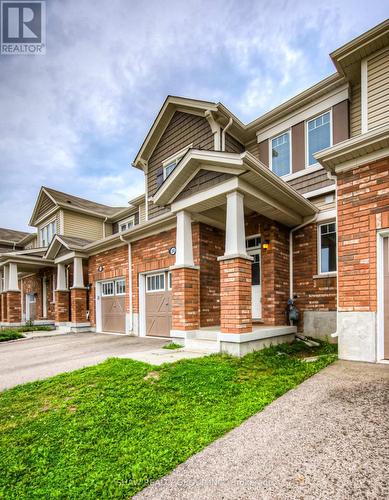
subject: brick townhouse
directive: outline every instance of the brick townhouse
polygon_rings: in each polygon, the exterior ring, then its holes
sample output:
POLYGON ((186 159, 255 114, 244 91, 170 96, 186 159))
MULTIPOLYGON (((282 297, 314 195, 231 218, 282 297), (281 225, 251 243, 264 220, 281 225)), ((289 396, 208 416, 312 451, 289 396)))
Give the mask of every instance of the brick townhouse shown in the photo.
POLYGON ((164 103, 132 164, 144 173, 145 193, 122 207, 110 207, 44 187, 40 190, 30 222, 36 233, 24 234, 0 229, 1 315, 2 326, 26 322, 55 323, 58 328, 171 338, 193 348, 201 346, 238 355, 276 343, 290 341, 298 330, 308 335, 338 337, 341 358, 377 362, 389 357, 389 21, 384 22, 329 54, 337 72, 246 125, 220 103, 169 96, 164 103), (299 320, 291 325, 284 311, 291 296, 300 312, 299 320))

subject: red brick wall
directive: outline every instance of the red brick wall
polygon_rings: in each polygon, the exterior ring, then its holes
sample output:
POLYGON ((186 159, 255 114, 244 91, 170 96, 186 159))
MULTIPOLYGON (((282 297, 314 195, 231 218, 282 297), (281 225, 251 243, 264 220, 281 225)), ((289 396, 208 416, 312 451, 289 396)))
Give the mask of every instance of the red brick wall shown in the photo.
POLYGON ((3 322, 7 322, 7 296, 6 292, 3 292, 1 295, 2 299, 1 304, 1 314, 2 320, 3 322))
POLYGON ((216 257, 224 255, 225 235, 224 231, 209 226, 204 224, 200 224, 200 257, 199 261, 200 267, 200 326, 203 327, 220 325, 220 267, 216 257))
POLYGON ((7 307, 7 323, 21 323, 21 292, 16 292, 8 291, 7 294, 7 299, 6 303, 7 307))
POLYGON ((55 291, 55 320, 57 323, 61 323, 70 321, 70 308, 69 306, 70 302, 69 291, 55 291))
POLYGON ((220 261, 220 277, 221 291, 220 295, 221 305, 221 331, 224 333, 243 333, 252 331, 251 292, 251 260, 239 258, 220 261))
MULTIPOLYGON (((92 326, 96 326, 95 301, 96 281, 108 280, 114 278, 125 277, 126 285, 126 289, 128 292, 129 287, 128 268, 128 246, 126 243, 125 245, 93 255, 89 258, 87 268, 87 280, 91 287, 89 295, 89 300, 90 322, 92 326), (102 272, 97 271, 100 266, 104 268, 102 272)), ((126 294, 126 311, 129 312, 129 297, 127 292, 126 294)))
POLYGON ((78 289, 74 288, 76 289, 71 289, 70 293, 71 309, 71 323, 83 323, 87 322, 87 317, 86 313, 87 309, 87 293, 86 289, 78 289))
POLYGON ((389 228, 389 157, 338 175, 338 249, 339 311, 373 311, 377 310, 376 233, 377 229, 389 228))
POLYGON ((297 297, 295 302, 300 312, 298 328, 302 330, 304 311, 336 311, 337 305, 337 282, 336 277, 312 278, 318 274, 317 224, 311 224, 295 232, 293 236, 293 274, 294 281, 293 288, 294 293, 297 297))

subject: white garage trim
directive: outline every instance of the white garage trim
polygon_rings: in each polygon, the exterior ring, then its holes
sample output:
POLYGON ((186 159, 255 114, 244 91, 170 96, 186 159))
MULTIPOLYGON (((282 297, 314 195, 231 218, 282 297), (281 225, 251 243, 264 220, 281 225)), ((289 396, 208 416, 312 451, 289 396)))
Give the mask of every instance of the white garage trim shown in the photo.
POLYGON ((384 256, 383 252, 384 248, 384 238, 389 236, 389 229, 385 229, 377 232, 377 362, 389 362, 384 359, 384 295, 383 272, 384 268, 383 263, 384 256))

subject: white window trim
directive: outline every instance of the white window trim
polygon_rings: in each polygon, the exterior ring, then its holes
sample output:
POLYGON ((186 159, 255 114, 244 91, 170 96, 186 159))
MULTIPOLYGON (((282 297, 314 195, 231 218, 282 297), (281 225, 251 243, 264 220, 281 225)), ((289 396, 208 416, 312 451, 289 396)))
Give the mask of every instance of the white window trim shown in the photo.
MULTIPOLYGON (((56 234, 58 234, 57 231, 57 219, 55 216, 54 218, 50 220, 43 225, 38 227, 38 233, 40 245, 41 247, 45 246, 43 245, 42 234, 42 230, 43 230, 53 223, 55 224, 55 231, 53 235, 53 239, 56 234)), ((49 246, 52 240, 51 239, 51 241, 47 243, 47 247, 49 246)))
POLYGON ((305 149, 305 169, 310 169, 319 165, 318 162, 309 165, 309 148, 308 123, 313 120, 325 114, 330 113, 330 144, 328 148, 333 146, 333 119, 332 108, 330 108, 317 114, 304 121, 304 125, 305 149))
POLYGON ((123 232, 129 229, 130 229, 135 226, 135 215, 132 216, 126 219, 122 220, 119 223, 118 221, 118 226, 119 232, 123 232), (125 230, 121 230, 121 225, 126 224, 128 225, 129 222, 132 222, 133 224, 131 228, 128 228, 128 226, 125 230))
POLYGON ((169 271, 167 273, 167 290, 170 291, 172 290, 172 273, 173 272, 169 271))
POLYGON ((162 272, 160 272, 146 275, 146 281, 145 285, 146 293, 159 293, 167 290, 166 275, 166 271, 162 272), (152 278, 154 276, 163 276, 164 282, 164 287, 156 290, 149 290, 148 287, 148 278, 152 278))
POLYGON ((268 142, 269 152, 269 163, 270 169, 273 173, 272 158, 272 142, 275 138, 276 139, 285 134, 288 134, 289 138, 289 152, 290 156, 289 163, 289 172, 281 176, 278 177, 283 178, 285 178, 290 175, 292 174, 292 137, 291 128, 289 128, 277 135, 270 138, 269 138, 268 142))
POLYGON ((318 269, 318 274, 313 277, 315 278, 337 276, 338 262, 338 252, 337 248, 338 242, 338 232, 337 223, 336 219, 330 219, 325 221, 321 221, 317 226, 317 247, 318 269), (335 223, 336 232, 335 230, 336 238, 336 271, 322 272, 321 269, 321 232, 320 228, 324 225, 331 224, 335 223))
POLYGON ((124 277, 123 278, 119 278, 114 281, 114 288, 115 296, 125 296, 126 294, 126 281, 124 277), (125 282, 124 283, 124 287, 125 291, 120 293, 117 292, 117 283, 121 281, 125 282))
POLYGON ((163 178, 165 181, 167 177, 166 174, 166 167, 173 163, 177 164, 180 159, 186 154, 189 149, 193 147, 193 143, 191 143, 166 159, 162 161, 163 173, 163 178))
POLYGON ((115 285, 113 280, 109 280, 107 281, 101 282, 101 296, 104 297, 111 297, 115 295, 115 285), (112 283, 113 285, 113 293, 111 294, 105 294, 104 291, 104 285, 109 283, 112 283))
POLYGON ((249 235, 251 236, 246 236, 246 250, 249 251, 255 250, 259 250, 261 249, 262 241, 261 241, 259 246, 252 247, 248 248, 247 245, 247 241, 251 239, 258 238, 262 239, 261 238, 261 234, 257 233, 259 234, 249 235))

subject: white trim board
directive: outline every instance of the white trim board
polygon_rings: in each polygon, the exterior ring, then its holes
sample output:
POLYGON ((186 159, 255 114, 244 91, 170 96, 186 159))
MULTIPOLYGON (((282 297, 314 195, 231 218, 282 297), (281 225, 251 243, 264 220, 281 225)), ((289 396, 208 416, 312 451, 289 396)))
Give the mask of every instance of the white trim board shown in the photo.
POLYGON ((377 343, 376 341, 377 349, 376 360, 380 362, 384 361, 384 296, 383 273, 383 260, 384 256, 383 251, 384 238, 389 237, 389 229, 377 231, 377 302, 377 343))

